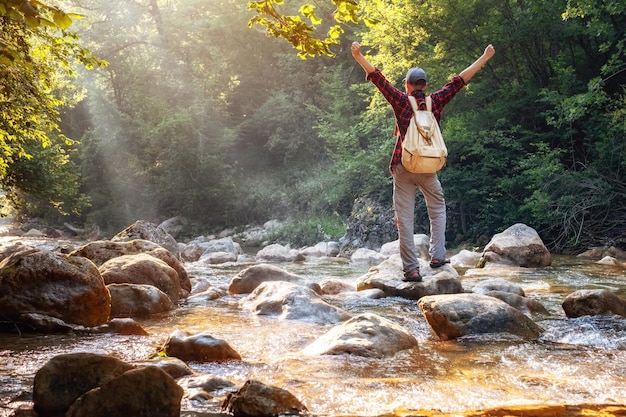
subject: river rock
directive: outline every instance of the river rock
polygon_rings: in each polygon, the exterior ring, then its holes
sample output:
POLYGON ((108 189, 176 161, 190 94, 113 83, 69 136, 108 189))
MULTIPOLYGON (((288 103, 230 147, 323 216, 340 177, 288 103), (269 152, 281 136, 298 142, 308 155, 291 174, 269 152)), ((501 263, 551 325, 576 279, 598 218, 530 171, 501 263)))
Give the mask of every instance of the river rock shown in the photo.
POLYGON ((89 391, 113 379, 134 368, 134 366, 111 356, 91 353, 73 353, 55 356, 51 359, 41 368, 36 373, 33 386, 33 398, 34 408, 40 417, 63 415, 78 398, 89 391))
POLYGON ((222 410, 233 415, 235 417, 249 417, 253 416, 262 417, 269 417, 281 415, 299 415, 308 413, 307 408, 294 396, 288 391, 278 387, 267 385, 255 380, 248 380, 239 390, 228 395, 222 406, 222 410))
POLYGON ((523 288, 504 279, 500 278, 494 278, 482 281, 477 284, 472 288, 472 292, 480 294, 486 294, 492 291, 506 292, 518 295, 519 296, 524 297, 525 295, 523 288))
POLYGON ((483 294, 485 295, 497 298, 503 301, 526 314, 543 314, 545 315, 550 314, 543 304, 535 300, 509 292, 504 291, 492 290, 483 294))
POLYGON ((180 283, 180 286, 183 291, 183 297, 187 296, 191 290, 191 284, 187 272, 177 257, 173 255, 170 251, 155 243, 147 240, 136 239, 126 242, 119 241, 115 242, 105 240, 93 241, 71 252, 70 255, 81 256, 88 258, 98 266, 100 266, 111 259, 121 256, 126 255, 147 254, 163 261, 177 272, 180 283))
POLYGON ((315 292, 309 288, 294 283, 273 281, 260 284, 254 291, 241 301, 242 307, 259 315, 277 316, 284 320, 296 320, 324 324, 334 324, 348 319, 349 315, 344 311, 327 303, 315 292))
POLYGON ((114 258, 107 261, 100 266, 99 270, 106 284, 118 284, 127 283, 132 284, 151 285, 157 288, 166 294, 174 303, 181 299, 182 293, 180 282, 177 272, 166 263, 159 259, 147 254, 136 254, 134 255, 125 255, 114 258))
POLYGON ((449 340, 464 336, 488 333, 508 333, 529 339, 537 339, 544 330, 520 311, 501 300, 481 294, 453 294, 451 295, 437 295, 424 297, 419 300, 418 305, 430 326, 438 337, 442 340, 449 340))
POLYGON ((152 285, 130 284, 111 284, 107 286, 111 295, 111 311, 110 318, 117 318, 141 317, 173 310, 175 306, 170 297, 158 288, 152 285))
POLYGON ((241 246, 230 237, 225 237, 217 239, 208 239, 202 236, 193 240, 186 245, 181 255, 184 260, 190 262, 201 261, 211 263, 220 263, 218 262, 212 262, 211 259, 216 259, 219 252, 220 257, 226 257, 230 260, 236 260, 239 254, 243 254, 241 246))
POLYGON ((368 266, 377 265, 384 261, 387 257, 378 252, 371 249, 365 248, 358 248, 351 256, 350 263, 355 266, 368 266))
POLYGON ((110 240, 113 242, 126 242, 138 239, 151 241, 171 252, 179 260, 180 256, 178 244, 174 238, 162 228, 157 225, 145 220, 138 220, 116 235, 110 240))
POLYGON ((504 265, 527 267, 545 267, 551 265, 551 255, 536 231, 530 227, 520 223, 510 227, 501 233, 494 235, 483 251, 480 263, 482 267, 488 262, 504 265))
POLYGON ((176 357, 184 361, 201 362, 220 362, 230 360, 241 360, 241 355, 225 341, 213 337, 207 333, 193 334, 180 330, 171 333, 161 349, 169 356, 176 357))
POLYGON ((257 252, 256 257, 257 261, 262 262, 295 262, 302 261, 306 258, 299 251, 279 244, 270 244, 257 252))
POLYGON ((587 289, 585 290, 579 290, 567 296, 563 302, 562 306, 567 317, 574 318, 588 315, 592 316, 610 313, 626 317, 626 299, 622 298, 608 290, 602 289, 587 289))
POLYGON ((205 290, 201 292, 195 294, 186 299, 186 305, 205 305, 209 302, 220 298, 227 295, 227 291, 217 287, 210 287, 205 290))
POLYGON ((392 255, 391 257, 375 267, 370 268, 369 272, 357 280, 357 291, 375 288, 382 290, 388 296, 396 296, 416 300, 428 295, 443 294, 451 294, 463 292, 462 284, 455 269, 448 264, 436 269, 430 268, 428 261, 420 260, 420 272, 423 278, 423 282, 405 282, 401 280, 403 276, 402 263, 399 255, 392 255))
POLYGON ((153 366, 149 366, 129 371, 105 383, 81 396, 70 407, 65 416, 70 417, 100 417, 123 416, 148 417, 180 417, 183 390, 170 375, 160 368, 153 366))
POLYGON ((187 227, 189 223, 188 219, 180 216, 176 216, 163 221, 157 226, 164 231, 175 239, 176 239, 179 234, 187 227))
POLYGON ((452 266, 460 268, 474 268, 478 266, 482 255, 478 252, 468 251, 470 250, 462 249, 459 253, 455 255, 450 258, 452 266))
POLYGON ((314 258, 335 257, 339 254, 340 250, 338 242, 318 242, 315 246, 311 247, 306 247, 299 252, 307 258, 314 258))
MULTIPOLYGON (((430 240, 428 235, 422 234, 414 234, 414 242, 416 249, 418 257, 424 259, 430 259, 429 251, 430 245, 430 240)), ((397 239, 393 241, 383 244, 379 252, 387 258, 393 255, 400 255, 399 240, 397 239)))
POLYGON ((352 292, 356 291, 356 286, 349 282, 343 280, 330 278, 326 278, 319 283, 322 295, 336 295, 341 293, 352 292))
POLYGON ((77 256, 67 256, 51 252, 27 248, 22 251, 17 251, 0 262, 0 308, 2 319, 19 323, 20 316, 34 313, 55 318, 67 323, 80 325, 88 327, 97 326, 108 321, 111 305, 110 295, 97 268, 87 259, 77 256))
POLYGON ((61 319, 43 314, 37 313, 22 313, 18 319, 10 322, 3 322, 0 331, 12 332, 19 331, 26 331, 40 333, 66 333, 77 329, 81 327, 68 323, 61 319))
POLYGON ((591 248, 582 253, 578 255, 578 257, 599 260, 607 256, 626 261, 626 251, 625 251, 614 246, 608 247, 597 247, 591 248))
POLYGON ((112 318, 109 322, 100 326, 94 328, 90 328, 88 332, 113 333, 123 335, 141 335, 143 336, 148 335, 148 332, 137 322, 131 318, 112 318))
POLYGON ((318 293, 322 293, 318 283, 310 283, 303 278, 274 265, 268 264, 257 264, 249 267, 239 272, 231 281, 229 285, 229 292, 232 294, 248 294, 252 292, 263 282, 276 281, 282 281, 302 284, 309 287, 318 293))
POLYGON ((599 264, 613 266, 625 268, 626 266, 626 262, 622 263, 617 259, 611 256, 605 256, 600 260, 596 262, 599 264))
POLYGON ((228 393, 236 392, 239 388, 232 382, 223 378, 208 374, 200 374, 183 378, 177 382, 183 387, 186 393, 186 397, 192 400, 204 400, 204 401, 218 397, 225 397, 219 402, 223 402, 223 400, 228 393))
POLYGON ((348 354, 358 356, 379 358, 393 356, 399 351, 416 347, 418 343, 414 336, 399 325, 387 319, 377 315, 368 313, 354 317, 344 323, 334 327, 305 348, 302 352, 307 355, 331 355, 348 354))
POLYGON ((233 253, 227 252, 209 252, 211 253, 206 253, 198 260, 201 262, 212 265, 229 263, 230 262, 236 262, 238 259, 238 255, 233 253))
POLYGON ((174 357, 166 357, 158 356, 152 359, 144 361, 133 362, 134 365, 138 367, 154 366, 163 370, 173 378, 178 379, 187 376, 194 375, 194 372, 185 362, 178 358, 174 357))

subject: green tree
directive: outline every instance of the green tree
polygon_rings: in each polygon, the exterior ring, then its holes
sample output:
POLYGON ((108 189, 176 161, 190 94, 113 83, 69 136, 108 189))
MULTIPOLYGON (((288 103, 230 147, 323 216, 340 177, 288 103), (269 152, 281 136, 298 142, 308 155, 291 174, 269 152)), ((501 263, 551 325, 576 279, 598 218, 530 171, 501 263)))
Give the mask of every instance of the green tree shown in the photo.
POLYGON ((9 194, 9 200, 19 209, 41 213, 41 209, 53 207, 66 214, 84 207, 85 199, 73 196, 77 189, 77 178, 68 170, 67 149, 74 142, 62 133, 59 128, 61 107, 75 104, 83 94, 72 83, 75 73, 75 61, 89 69, 107 64, 95 58, 90 51, 80 44, 76 35, 67 30, 77 16, 38 1, 26 0, 1 0, 0 5, 0 102, 0 175, 2 185, 9 194))

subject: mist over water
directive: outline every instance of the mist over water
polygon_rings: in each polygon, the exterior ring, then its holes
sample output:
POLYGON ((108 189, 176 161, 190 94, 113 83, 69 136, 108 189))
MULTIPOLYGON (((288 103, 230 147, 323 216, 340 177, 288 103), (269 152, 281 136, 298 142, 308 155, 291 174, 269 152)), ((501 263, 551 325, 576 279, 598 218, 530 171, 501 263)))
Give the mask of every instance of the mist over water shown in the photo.
MULTIPOLYGON (((443 342, 434 336, 414 301, 394 297, 375 300, 346 296, 325 297, 326 301, 344 309, 352 315, 369 312, 383 316, 403 326, 417 338, 420 347, 400 352, 393 357, 375 359, 352 356, 305 356, 300 351, 332 327, 316 324, 255 315, 241 309, 239 303, 244 296, 227 296, 204 303, 185 302, 173 313, 139 321, 151 336, 87 335, 0 335, 1 405, 27 402, 34 374, 47 360, 61 353, 85 351, 110 354, 128 361, 146 360, 173 330, 180 329, 193 333, 206 332, 227 342, 242 355, 243 360, 224 363, 189 364, 198 375, 212 375, 228 379, 240 387, 247 379, 256 379, 288 390, 304 403, 314 416, 373 416, 408 410, 430 409, 451 413, 507 405, 539 404, 626 403, 626 319, 616 316, 566 318, 560 305, 566 295, 580 288, 607 288, 624 297, 626 290, 623 270, 574 258, 556 257, 552 267, 541 269, 505 268, 459 271, 466 290, 485 278, 503 277, 522 286, 528 296, 542 303, 551 314, 534 318, 546 331, 538 341, 528 341, 506 334, 484 335, 443 342)), ((354 283, 367 269, 353 267, 343 260, 329 259, 278 266, 316 282, 330 277, 354 283)), ((237 272, 250 265, 208 266, 190 262, 186 266, 193 279, 208 278, 214 286, 226 288, 237 272)), ((192 399, 186 396, 183 400, 182 412, 219 412, 222 398, 192 399)))

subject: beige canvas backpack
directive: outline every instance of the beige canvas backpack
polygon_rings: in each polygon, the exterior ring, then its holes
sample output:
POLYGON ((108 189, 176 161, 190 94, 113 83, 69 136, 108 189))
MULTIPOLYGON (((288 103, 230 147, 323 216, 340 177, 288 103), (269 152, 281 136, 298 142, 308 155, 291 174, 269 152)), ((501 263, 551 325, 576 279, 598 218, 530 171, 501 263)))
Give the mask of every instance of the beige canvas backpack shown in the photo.
POLYGON ((426 96, 426 102, 427 110, 419 110, 415 97, 409 95, 409 99, 413 111, 413 115, 402 145, 402 164, 409 172, 416 173, 436 173, 442 169, 446 162, 447 150, 440 130, 439 125, 432 112, 432 100, 430 96, 426 96))

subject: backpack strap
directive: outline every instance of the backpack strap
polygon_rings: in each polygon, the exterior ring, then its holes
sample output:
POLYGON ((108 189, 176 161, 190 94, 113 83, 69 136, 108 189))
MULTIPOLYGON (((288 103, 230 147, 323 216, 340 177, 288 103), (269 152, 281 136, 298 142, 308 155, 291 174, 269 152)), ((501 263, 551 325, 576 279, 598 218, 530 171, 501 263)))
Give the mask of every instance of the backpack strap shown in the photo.
POLYGON ((416 99, 412 95, 408 95, 408 98, 412 108, 414 112, 418 111, 418 108, 416 99))
MULTIPOLYGON (((412 95, 408 95, 409 101, 413 110, 413 117, 415 121, 415 125, 419 133, 427 142, 430 146, 433 143, 431 137, 423 128, 418 122, 415 114, 418 110, 417 101, 412 95)), ((427 101, 427 107, 430 112, 431 100, 429 95, 426 99, 427 101)))
POLYGON ((427 111, 432 112, 432 99, 430 95, 428 95, 425 100, 427 108, 427 111))

